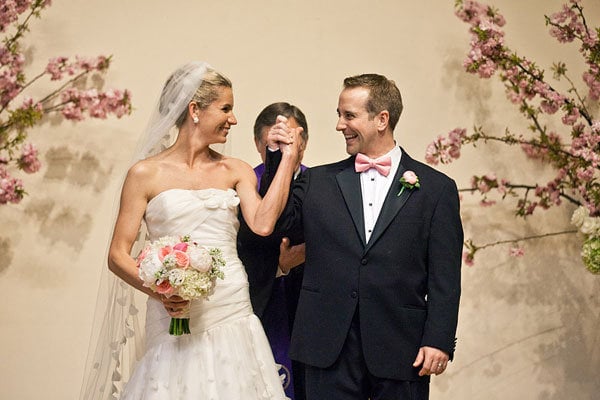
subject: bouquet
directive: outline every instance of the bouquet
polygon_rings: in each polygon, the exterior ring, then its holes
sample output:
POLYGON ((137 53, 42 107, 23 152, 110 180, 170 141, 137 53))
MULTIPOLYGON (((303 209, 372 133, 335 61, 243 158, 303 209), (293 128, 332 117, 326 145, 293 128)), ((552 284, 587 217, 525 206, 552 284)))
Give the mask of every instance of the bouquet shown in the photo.
MULTIPOLYGON (((217 278, 223 279, 224 275, 221 269, 225 264, 221 250, 217 248, 208 248, 191 241, 189 236, 177 237, 165 236, 147 245, 137 258, 139 277, 144 281, 143 286, 151 288, 154 292, 169 296, 177 295, 187 301, 199 298, 207 299, 214 289, 217 278)), ((173 335, 189 334, 189 316, 180 318, 171 318, 169 333, 173 335)))

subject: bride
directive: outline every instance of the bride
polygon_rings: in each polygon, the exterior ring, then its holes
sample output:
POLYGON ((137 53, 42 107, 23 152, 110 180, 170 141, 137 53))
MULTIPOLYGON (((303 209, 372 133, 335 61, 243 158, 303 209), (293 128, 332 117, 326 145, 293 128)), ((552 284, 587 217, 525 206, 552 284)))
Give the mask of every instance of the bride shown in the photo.
POLYGON ((225 143, 231 127, 238 123, 232 111, 234 103, 231 82, 205 63, 192 62, 176 70, 165 83, 155 114, 151 121, 140 153, 143 158, 129 169, 122 190, 119 210, 109 251, 108 262, 110 270, 125 282, 148 295, 145 331, 145 353, 137 364, 119 399, 284 399, 285 395, 269 345, 259 321, 252 311, 249 299, 247 277, 236 252, 237 219, 238 205, 252 230, 264 236, 270 233, 287 200, 287 192, 298 156, 298 129, 279 132, 284 158, 269 192, 262 199, 256 191, 257 183, 253 169, 243 161, 225 156, 210 148, 212 144, 225 143), (207 246, 220 248, 226 261, 223 280, 218 280, 214 292, 208 300, 193 300, 189 303, 178 297, 167 298, 142 285, 136 262, 130 253, 143 220, 146 225, 150 241, 165 236, 190 235, 191 240, 207 246), (170 317, 181 317, 184 310, 189 310, 191 335, 175 336, 169 334, 170 317), (175 125, 178 132, 175 142, 169 147, 153 155, 175 125))

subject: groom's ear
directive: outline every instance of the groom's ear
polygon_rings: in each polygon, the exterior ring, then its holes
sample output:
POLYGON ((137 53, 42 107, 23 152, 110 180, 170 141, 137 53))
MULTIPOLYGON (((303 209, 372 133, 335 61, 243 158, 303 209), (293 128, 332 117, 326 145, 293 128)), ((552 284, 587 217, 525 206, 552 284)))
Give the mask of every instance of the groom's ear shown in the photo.
POLYGON ((382 133, 388 128, 389 124, 389 111, 385 110, 381 110, 375 117, 376 126, 378 131, 382 133))

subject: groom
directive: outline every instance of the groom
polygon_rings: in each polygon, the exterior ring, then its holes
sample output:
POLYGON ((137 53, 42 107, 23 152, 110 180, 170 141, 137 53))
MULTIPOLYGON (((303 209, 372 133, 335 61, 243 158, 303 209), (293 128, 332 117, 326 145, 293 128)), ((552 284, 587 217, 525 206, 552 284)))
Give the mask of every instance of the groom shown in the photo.
MULTIPOLYGON (((303 234, 306 245, 306 258, 303 282, 292 337, 290 356, 306 365, 307 400, 333 399, 379 400, 388 399, 429 399, 429 375, 443 373, 454 353, 460 291, 460 268, 463 237, 457 189, 454 181, 441 173, 413 159, 394 141, 393 132, 402 110, 401 95, 394 82, 381 75, 367 74, 346 78, 339 98, 337 131, 343 134, 349 158, 339 162, 309 169, 295 182, 288 206, 281 219, 279 229, 303 234)), ((277 167, 279 151, 270 151, 262 184, 268 184, 277 167)), ((271 150, 290 128, 281 120, 268 135, 271 150)))

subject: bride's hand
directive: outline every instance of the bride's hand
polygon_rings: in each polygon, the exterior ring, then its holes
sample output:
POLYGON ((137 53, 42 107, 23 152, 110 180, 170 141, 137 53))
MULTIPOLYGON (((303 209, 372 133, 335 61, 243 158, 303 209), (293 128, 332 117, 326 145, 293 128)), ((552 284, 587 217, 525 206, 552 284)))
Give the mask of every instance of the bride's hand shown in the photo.
POLYGON ((168 314, 172 317, 176 318, 181 316, 187 311, 190 302, 178 296, 172 296, 168 297, 164 295, 160 295, 160 299, 168 314))
POLYGON ((285 116, 277 116, 276 122, 269 130, 267 136, 267 142, 269 149, 274 150, 278 149, 284 154, 289 154, 297 157, 299 152, 301 143, 300 136, 303 131, 302 127, 293 128, 289 126, 288 120, 285 116))

